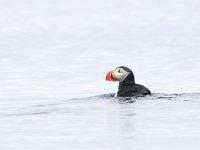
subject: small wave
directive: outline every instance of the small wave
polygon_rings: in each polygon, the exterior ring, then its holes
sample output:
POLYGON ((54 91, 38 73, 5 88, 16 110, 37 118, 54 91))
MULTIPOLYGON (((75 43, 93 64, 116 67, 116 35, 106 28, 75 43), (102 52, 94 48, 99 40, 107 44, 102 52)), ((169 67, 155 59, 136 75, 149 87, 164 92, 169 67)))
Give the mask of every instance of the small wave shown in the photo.
POLYGON ((134 102, 138 100, 175 100, 192 101, 196 101, 200 100, 200 93, 178 93, 180 94, 174 93, 153 93, 150 95, 141 96, 129 97, 115 97, 115 93, 112 93, 108 94, 104 94, 91 97, 88 98, 91 99, 111 99, 120 100, 120 102, 123 101, 128 102, 130 100, 132 102, 134 102))
POLYGON ((113 102, 117 102, 121 104, 128 103, 133 103, 139 101, 167 101, 171 101, 200 102, 200 93, 184 93, 176 94, 158 93, 154 93, 150 95, 145 96, 129 97, 115 97, 115 93, 110 93, 108 94, 96 95, 96 96, 80 98, 67 99, 61 100, 49 101, 45 101, 41 103, 35 102, 30 105, 26 105, 25 103, 22 103, 22 105, 17 105, 16 107, 12 107, 12 109, 6 111, 2 110, 0 112, 0 116, 19 116, 40 115, 46 115, 52 113, 74 113, 74 111, 79 111, 89 109, 94 109, 99 106, 99 102, 100 102, 102 107, 102 103, 106 103, 113 102), (92 101, 93 103, 90 102, 92 101))

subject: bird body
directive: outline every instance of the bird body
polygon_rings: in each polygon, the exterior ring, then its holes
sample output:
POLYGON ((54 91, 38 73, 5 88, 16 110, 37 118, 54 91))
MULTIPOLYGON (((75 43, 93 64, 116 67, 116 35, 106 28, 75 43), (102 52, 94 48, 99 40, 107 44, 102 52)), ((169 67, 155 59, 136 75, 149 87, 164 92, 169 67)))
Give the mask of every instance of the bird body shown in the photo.
POLYGON ((106 80, 109 81, 119 81, 119 86, 118 88, 117 97, 126 97, 139 96, 143 96, 151 94, 151 91, 143 85, 137 84, 135 82, 135 78, 133 72, 128 68, 124 66, 121 66, 109 72, 106 76, 106 80))

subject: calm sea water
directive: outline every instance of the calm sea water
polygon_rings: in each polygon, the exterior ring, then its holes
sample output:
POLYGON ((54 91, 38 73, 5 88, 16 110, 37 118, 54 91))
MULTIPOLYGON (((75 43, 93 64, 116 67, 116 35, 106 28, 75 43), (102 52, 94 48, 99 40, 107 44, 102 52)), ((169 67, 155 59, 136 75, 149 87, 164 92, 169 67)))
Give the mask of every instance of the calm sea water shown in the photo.
POLYGON ((53 150, 116 150, 120 149, 127 150, 137 149, 142 150, 150 149, 183 150, 198 150, 200 146, 200 93, 200 50, 200 2, 196 0, 171 0, 167 1, 143 0, 118 0, 96 1, 88 0, 84 1, 78 0, 70 1, 62 0, 52 1, 42 0, 28 1, 0 0, 0 112, 0 149, 5 150, 42 150, 46 149, 53 150), (110 97, 109 93, 116 92, 118 84, 105 82, 105 76, 108 71, 122 65, 130 67, 135 74, 137 83, 144 84, 154 93, 163 93, 141 98, 135 98, 125 101, 121 99, 110 97))

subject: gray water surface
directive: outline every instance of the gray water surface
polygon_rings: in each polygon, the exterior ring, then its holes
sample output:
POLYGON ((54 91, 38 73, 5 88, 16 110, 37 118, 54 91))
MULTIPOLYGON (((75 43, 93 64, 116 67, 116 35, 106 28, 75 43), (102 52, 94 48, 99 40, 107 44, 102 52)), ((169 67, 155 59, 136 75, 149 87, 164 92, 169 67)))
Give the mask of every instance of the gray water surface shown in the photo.
POLYGON ((0 119, 1 117, 0 132, 2 133, 0 136, 2 149, 136 149, 198 149, 199 146, 200 134, 199 126, 200 122, 199 112, 200 102, 200 94, 195 93, 191 94, 155 94, 151 96, 132 98, 128 99, 111 97, 109 94, 92 97, 60 100, 51 101, 53 100, 44 99, 40 102, 36 101, 31 103, 27 100, 15 102, 13 105, 6 103, 4 108, 1 105, 0 119))

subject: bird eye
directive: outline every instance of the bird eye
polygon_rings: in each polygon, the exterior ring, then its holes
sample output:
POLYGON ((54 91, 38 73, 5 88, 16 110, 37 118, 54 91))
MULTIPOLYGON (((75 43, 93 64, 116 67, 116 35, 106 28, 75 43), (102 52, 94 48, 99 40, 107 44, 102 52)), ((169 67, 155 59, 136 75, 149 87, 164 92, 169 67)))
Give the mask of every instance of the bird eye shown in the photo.
POLYGON ((118 71, 119 74, 121 72, 119 68, 118 71))

